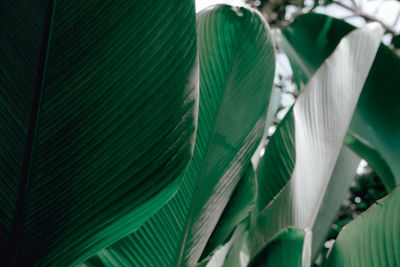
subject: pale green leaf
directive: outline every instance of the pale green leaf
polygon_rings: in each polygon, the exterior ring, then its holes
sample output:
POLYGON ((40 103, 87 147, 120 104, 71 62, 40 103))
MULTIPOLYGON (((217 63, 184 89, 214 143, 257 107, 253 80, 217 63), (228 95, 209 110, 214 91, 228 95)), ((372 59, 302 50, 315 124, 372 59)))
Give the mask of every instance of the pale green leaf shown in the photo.
MULTIPOLYGON (((348 136, 345 141, 347 145, 362 157, 367 160, 370 166, 376 171, 388 190, 400 183, 400 134, 400 107, 398 103, 400 96, 400 58, 385 45, 381 44, 362 92, 349 129, 348 136)), ((355 28, 342 20, 336 19, 318 14, 307 14, 298 17, 293 23, 283 30, 283 37, 276 40, 288 56, 292 66, 295 79, 299 87, 303 87, 323 62, 333 51, 343 36, 355 28)))
POLYGON ((332 223, 340 209, 342 203, 345 198, 349 188, 356 175, 357 168, 360 162, 360 158, 352 151, 348 147, 343 146, 335 165, 332 175, 325 191, 325 193, 319 204, 318 211, 311 227, 312 233, 312 257, 314 260, 324 243, 331 227, 332 223))
MULTIPOLYGON (((276 130, 277 138, 273 136, 267 146, 265 156, 261 165, 258 180, 265 183, 264 179, 269 179, 268 183, 277 185, 268 198, 260 199, 263 203, 258 203, 259 215, 255 213, 251 237, 251 256, 257 254, 277 233, 288 227, 297 227, 302 229, 311 228, 316 219, 334 170, 335 165, 341 149, 344 138, 363 86, 379 46, 382 29, 375 24, 364 28, 354 31, 344 38, 334 52, 318 70, 302 91, 295 104, 286 117, 276 130), (271 201, 269 198, 278 193, 271 201), (272 142, 280 143, 274 146, 272 142), (274 164, 267 163, 271 160, 274 164), (277 170, 272 167, 278 166, 277 170)), ((263 194, 264 187, 259 187, 259 195, 263 194)))
POLYGON ((330 267, 352 266, 353 267, 391 267, 400 266, 400 187, 397 187, 387 196, 375 204, 343 228, 339 234, 337 239, 328 256, 327 262, 325 266, 330 267))

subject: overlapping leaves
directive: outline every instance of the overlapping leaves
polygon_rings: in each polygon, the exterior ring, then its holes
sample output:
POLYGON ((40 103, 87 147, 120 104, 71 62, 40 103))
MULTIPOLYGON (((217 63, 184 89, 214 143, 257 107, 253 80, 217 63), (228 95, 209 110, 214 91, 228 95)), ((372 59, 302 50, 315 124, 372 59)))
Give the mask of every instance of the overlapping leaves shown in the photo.
MULTIPOLYGON (((372 27, 360 29, 353 32, 343 39, 333 54, 317 71, 303 90, 293 108, 278 127, 276 135, 272 137, 266 149, 265 156, 261 165, 258 179, 260 184, 276 184, 275 191, 268 194, 269 197, 259 198, 259 205, 260 215, 255 215, 254 231, 250 232, 250 239, 252 250, 256 252, 270 241, 272 237, 287 227, 312 228, 331 177, 349 124, 360 93, 366 79, 375 55, 372 51, 378 51, 380 30, 372 27)), ((263 194, 266 187, 271 192, 272 186, 259 186, 259 195, 263 194)))
MULTIPOLYGON (((343 39, 333 55, 323 64, 304 89, 295 104, 280 124, 268 143, 258 174, 258 189, 257 208, 253 214, 249 232, 244 230, 238 239, 240 244, 231 244, 230 240, 222 249, 229 245, 229 249, 224 266, 228 263, 244 267, 247 263, 242 261, 247 249, 252 259, 251 264, 271 263, 276 265, 285 262, 279 256, 285 247, 291 245, 280 242, 269 243, 285 235, 284 239, 293 240, 299 257, 291 259, 305 266, 311 262, 311 234, 303 243, 304 237, 296 236, 297 231, 285 233, 287 228, 297 227, 308 233, 312 230, 322 235, 326 228, 313 227, 317 219, 320 224, 329 225, 331 221, 318 219, 321 209, 326 209, 330 219, 340 203, 329 194, 325 194, 326 190, 334 192, 345 192, 351 180, 358 162, 348 150, 340 150, 361 90, 366 79, 379 45, 380 29, 372 25, 366 28, 355 31, 343 39), (272 249, 276 257, 270 255, 266 262, 264 256, 272 249), (304 243, 307 249, 302 248, 304 243), (331 182, 331 178, 336 180, 331 182)), ((218 257, 218 251, 213 254, 218 257)))
MULTIPOLYGON (((390 94, 396 99, 400 59, 385 46, 379 47, 380 30, 372 25, 352 32, 341 39, 354 28, 341 21, 314 14, 302 16, 286 29, 280 43, 290 58, 301 94, 268 143, 258 176, 254 175, 250 160, 264 132, 265 120, 274 71, 274 50, 266 23, 256 11, 222 5, 207 9, 199 14, 197 20, 198 52, 200 64, 200 99, 197 92, 196 37, 193 2, 189 1, 106 3, 99 1, 61 2, 49 0, 33 4, 4 1, 0 4, 1 54, 4 61, 0 67, 0 107, 1 159, 0 168, 2 192, 1 196, 0 247, 7 265, 61 265, 77 263, 96 252, 85 264, 91 266, 194 266, 204 252, 202 266, 213 264, 235 266, 250 264, 256 266, 309 265, 311 256, 311 231, 322 236, 340 200, 334 194, 343 194, 359 160, 345 148, 341 150, 343 141, 369 161, 391 189, 399 180, 399 127, 390 119, 399 114, 399 108, 386 97, 390 94), (198 125, 197 141, 193 152, 195 130, 198 125), (283 258, 288 251, 293 252, 291 258, 283 258), (392 69, 382 68, 388 61, 392 69), (197 101, 200 105, 197 125, 197 101), (186 168, 193 151, 190 167, 186 168)), ((375 263, 390 264, 396 261, 398 242, 389 238, 384 240, 370 230, 373 225, 389 234, 399 233, 396 227, 368 214, 360 223, 360 228, 351 227, 341 235, 330 257, 330 264, 343 264, 349 260, 346 238, 360 240, 360 233, 366 231, 383 246, 384 241, 392 240, 388 247, 391 257, 385 257, 380 249, 375 263)), ((375 212, 386 218, 398 203, 397 188, 387 199, 383 208, 375 212)), ((355 250, 372 246, 354 243, 355 250)))
POLYGON ((266 111, 273 78, 275 62, 272 41, 265 22, 257 12, 246 9, 221 5, 206 10, 198 14, 197 24, 200 65, 200 102, 197 138, 193 159, 179 191, 175 197, 140 229, 110 247, 99 252, 96 257, 88 261, 87 264, 123 265, 144 266, 192 266, 197 262, 210 236, 241 177, 251 164, 250 159, 259 142, 264 131, 266 111))
MULTIPOLYGON (((345 140, 346 144, 367 161, 378 174, 389 191, 400 183, 400 140, 400 125, 399 121, 400 109, 397 103, 400 98, 400 76, 400 58, 385 45, 381 44, 362 92, 345 140)), ((278 42, 288 56, 292 66, 295 79, 300 89, 304 86, 315 72, 332 52, 343 36, 355 28, 342 20, 336 19, 318 14, 307 14, 298 17, 295 22, 282 31, 284 38, 278 38, 278 42)))

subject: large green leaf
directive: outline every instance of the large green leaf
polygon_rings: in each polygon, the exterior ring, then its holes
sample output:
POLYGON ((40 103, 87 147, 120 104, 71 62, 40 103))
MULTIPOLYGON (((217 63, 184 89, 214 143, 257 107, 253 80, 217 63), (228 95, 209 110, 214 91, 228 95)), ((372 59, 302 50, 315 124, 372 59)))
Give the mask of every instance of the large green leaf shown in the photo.
POLYGON ((193 151, 197 116, 198 92, 198 72, 196 56, 196 35, 194 3, 190 0, 178 1, 102 1, 98 0, 78 1, 6 1, 0 3, 0 41, 1 45, 0 82, 0 156, 1 193, 0 198, 0 247, 3 265, 29 266, 34 265, 66 265, 80 262, 100 249, 113 243, 134 230, 169 200, 177 190, 193 151))
POLYGON ((265 148, 268 138, 267 139, 269 127, 273 125, 277 110, 278 110, 281 96, 280 90, 273 87, 271 93, 267 114, 265 131, 262 139, 251 159, 251 164, 245 168, 247 169, 237 185, 214 230, 203 252, 202 258, 209 256, 211 252, 227 241, 228 237, 232 234, 235 229, 253 210, 258 196, 257 191, 258 185, 256 181, 255 172, 258 170, 260 161, 262 158, 261 154, 265 148))
POLYGON ((90 261, 95 264, 100 261, 109 266, 173 266, 186 265, 191 266, 197 263, 210 236, 233 192, 263 134, 265 122, 265 115, 274 74, 274 50, 269 32, 265 20, 255 11, 221 5, 206 10, 198 14, 197 22, 200 65, 200 99, 198 131, 193 159, 180 189, 175 197, 140 229, 108 248, 99 252, 96 259, 90 261))
MULTIPOLYGON (((311 248, 311 259, 315 257, 323 243, 330 228, 332 222, 337 213, 351 183, 354 179, 356 172, 356 168, 361 160, 348 148, 343 146, 336 163, 331 178, 318 208, 318 212, 312 226, 312 237, 306 245, 312 244, 311 248)), ((231 249, 230 253, 226 262, 230 262, 225 266, 247 266, 247 264, 243 264, 231 265, 235 262, 240 262, 241 254, 243 255, 243 251, 231 249)), ((258 262, 261 258, 271 254, 269 244, 272 240, 268 244, 253 260, 258 262)), ((292 257, 288 259, 280 259, 286 262, 288 266, 294 266, 293 262, 297 257, 292 257)), ((277 132, 271 141, 269 149, 271 151, 275 139, 280 138, 281 133, 277 132)), ((306 253, 300 253, 300 257, 307 261, 309 251, 306 253)), ((283 245, 278 254, 285 253, 286 249, 283 245)), ((235 198, 230 201, 232 202, 246 203, 235 198)), ((274 162, 275 158, 272 154, 268 154, 271 156, 270 161, 274 162)), ((247 243, 244 247, 252 241, 248 239, 242 242, 247 243)), ((296 240, 292 245, 300 244, 300 240, 296 240)), ((260 190, 262 194, 267 194, 271 191, 264 191, 260 190)), ((269 264, 281 265, 271 260, 269 264)), ((283 125, 276 130, 283 131, 284 127, 283 125)), ((279 180, 278 184, 270 183, 273 186, 279 186, 279 180)), ((220 231, 227 228, 220 226, 220 231)), ((286 157, 287 163, 292 161, 286 157)), ((268 166, 277 166, 272 164, 268 163, 268 166)), ((275 245, 275 250, 278 250, 278 245, 275 245)), ((296 248, 303 250, 300 245, 296 248)), ((249 198, 242 197, 244 201, 249 198)), ((276 253, 271 257, 277 257, 276 253)), ((283 173, 289 170, 291 169, 286 169, 283 173)), ((283 138, 279 141, 285 141, 283 138)), ((283 120, 283 124, 287 123, 283 120)), ((264 159, 264 164, 267 162, 264 159)), ((263 170, 266 170, 264 165, 263 170)), ((292 246, 290 243, 288 246, 292 246)))
MULTIPOLYGON (((345 143, 367 161, 378 174, 388 189, 400 183, 400 140, 400 107, 398 103, 400 96, 400 58, 385 45, 381 44, 356 108, 345 143)), ((278 38, 278 42, 288 56, 292 66, 296 82, 301 87, 306 83, 335 48, 343 36, 355 28, 341 20, 317 14, 307 14, 299 17, 283 31, 284 38, 278 38)))
POLYGON ((376 266, 385 267, 392 267, 400 265, 400 205, 400 187, 397 187, 386 197, 378 202, 342 229, 334 245, 329 253, 326 266, 333 266, 372 267, 376 266))
POLYGON ((331 184, 346 188, 346 184, 330 183, 336 162, 341 150, 342 144, 359 96, 380 43, 381 29, 375 24, 362 29, 356 30, 343 39, 335 51, 318 70, 302 91, 295 104, 278 127, 275 134, 267 145, 265 154, 258 176, 259 184, 263 183, 270 186, 259 187, 259 196, 263 195, 265 189, 269 198, 259 198, 258 208, 259 214, 255 213, 251 233, 251 256, 256 255, 276 234, 289 227, 296 227, 301 229, 312 228, 322 205, 327 188, 331 184), (273 194, 278 194, 272 199, 273 194))

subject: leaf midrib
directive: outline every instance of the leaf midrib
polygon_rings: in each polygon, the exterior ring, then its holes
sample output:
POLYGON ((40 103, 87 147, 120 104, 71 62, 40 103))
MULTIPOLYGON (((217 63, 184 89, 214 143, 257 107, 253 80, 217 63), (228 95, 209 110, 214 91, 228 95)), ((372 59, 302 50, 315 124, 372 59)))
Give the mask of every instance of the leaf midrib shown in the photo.
MULTIPOLYGON (((219 102, 219 106, 216 112, 216 117, 215 115, 214 121, 212 125, 212 131, 208 140, 206 150, 203 155, 202 160, 199 176, 200 179, 197 181, 193 197, 190 203, 189 212, 189 217, 188 217, 182 242, 178 251, 178 256, 177 267, 181 266, 184 261, 184 254, 187 248, 186 244, 188 240, 188 237, 192 222, 194 210, 194 206, 193 204, 199 194, 199 190, 195 190, 200 188, 199 184, 200 185, 204 177, 203 173, 204 159, 207 155, 215 135, 215 127, 218 120, 219 114, 221 108, 220 104, 224 102, 227 94, 226 90, 229 84, 232 75, 232 71, 237 60, 238 55, 238 49, 241 43, 242 42, 237 42, 232 50, 234 51, 233 55, 232 64, 230 67, 226 81, 224 85, 224 90, 219 102)), ((238 35, 238 40, 242 40, 243 38, 242 30, 241 29, 238 35)), ((244 28, 241 22, 240 24, 240 28, 244 28)))
POLYGON ((9 241, 7 246, 5 264, 7 266, 18 266, 19 264, 18 259, 19 247, 18 245, 22 238, 23 229, 26 205, 26 198, 29 187, 32 170, 32 163, 37 141, 38 124, 40 116, 40 112, 43 92, 46 80, 46 76, 48 64, 49 53, 54 25, 55 4, 56 0, 49 0, 47 8, 44 28, 37 74, 36 83, 34 90, 31 111, 31 117, 29 121, 28 131, 21 174, 21 176, 16 203, 15 212, 11 229, 9 241))

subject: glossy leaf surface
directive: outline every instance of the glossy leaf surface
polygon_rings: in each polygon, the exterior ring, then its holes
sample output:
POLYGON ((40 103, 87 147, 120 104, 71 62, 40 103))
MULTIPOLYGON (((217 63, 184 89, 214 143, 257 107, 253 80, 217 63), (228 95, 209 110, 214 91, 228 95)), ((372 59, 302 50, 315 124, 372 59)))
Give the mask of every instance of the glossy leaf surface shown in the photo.
MULTIPOLYGON (((255 218, 251 234, 251 256, 257 254, 276 234, 289 227, 295 227, 303 229, 312 228, 322 203, 340 153, 343 141, 358 99, 379 45, 381 30, 376 24, 355 31, 344 38, 335 51, 318 70, 302 91, 295 104, 278 127, 267 146, 263 161, 261 165, 258 180, 266 184, 266 179, 271 184, 276 183, 275 192, 269 193, 269 198, 278 193, 273 199, 258 204, 259 215, 255 214, 255 218), (272 160, 274 164, 267 163, 272 160)), ((259 187, 259 195, 263 194, 264 187, 259 187)))
POLYGON ((399 266, 400 264, 400 204, 400 187, 397 187, 387 196, 379 201, 343 228, 339 234, 337 240, 329 253, 326 266, 330 267, 333 266, 338 267, 342 266, 367 267, 379 266, 384 267, 399 266))
MULTIPOLYGON (((393 188, 400 183, 400 138, 400 107, 398 103, 400 96, 400 58, 385 45, 381 44, 364 87, 351 123, 346 141, 347 145, 367 161, 378 174, 388 189, 393 188)), ((308 14, 299 17, 283 31, 284 38, 278 39, 278 42, 288 56, 292 66, 296 82, 300 88, 308 81, 326 59, 333 51, 343 36, 355 28, 341 20, 318 14, 308 14)))
POLYGON ((250 159, 263 134, 269 94, 271 89, 274 73, 274 50, 266 23, 258 13, 246 9, 220 5, 208 9, 198 14, 197 22, 200 65, 200 100, 198 130, 193 159, 178 193, 169 203, 149 220, 142 228, 108 248, 98 253, 98 259, 108 266, 116 265, 133 266, 192 266, 197 263, 208 240, 246 167, 250 164, 250 159))
POLYGON ((14 264, 18 266, 45 265, 63 266, 79 262, 136 229, 176 193, 193 151, 198 105, 198 77, 194 2, 188 0, 147 2, 139 1, 7 1, 0 2, 0 41, 1 45, 0 82, 0 149, 1 153, 0 170, 0 207, 1 211, 0 232, 0 244, 3 265, 14 264))

